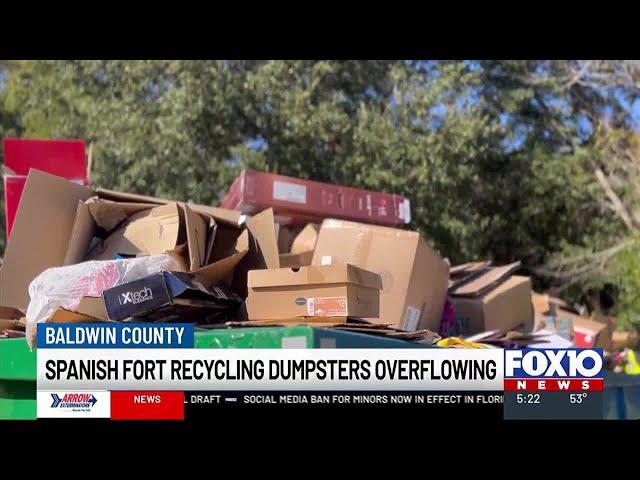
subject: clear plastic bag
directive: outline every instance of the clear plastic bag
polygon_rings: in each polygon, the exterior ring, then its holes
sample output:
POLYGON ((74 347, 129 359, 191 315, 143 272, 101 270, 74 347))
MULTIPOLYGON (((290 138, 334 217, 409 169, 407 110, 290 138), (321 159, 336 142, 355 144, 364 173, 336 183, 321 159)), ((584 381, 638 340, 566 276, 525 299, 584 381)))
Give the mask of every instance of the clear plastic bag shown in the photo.
POLYGON ((56 310, 61 307, 70 310, 77 308, 83 296, 101 297, 103 290, 165 270, 181 269, 176 260, 166 254, 127 259, 102 261, 89 261, 68 266, 51 268, 44 271, 32 281, 29 287, 30 302, 27 311, 26 337, 30 347, 35 344, 36 330, 36 324, 48 321, 56 310))

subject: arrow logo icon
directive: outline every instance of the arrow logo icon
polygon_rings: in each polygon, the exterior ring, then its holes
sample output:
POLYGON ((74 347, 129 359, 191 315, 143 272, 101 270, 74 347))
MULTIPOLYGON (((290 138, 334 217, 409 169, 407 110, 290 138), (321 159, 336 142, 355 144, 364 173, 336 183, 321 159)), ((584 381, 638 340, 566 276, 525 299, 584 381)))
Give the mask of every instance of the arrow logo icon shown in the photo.
POLYGON ((51 394, 52 398, 53 398, 53 402, 51 406, 51 408, 56 408, 61 403, 62 399, 56 394, 51 394))

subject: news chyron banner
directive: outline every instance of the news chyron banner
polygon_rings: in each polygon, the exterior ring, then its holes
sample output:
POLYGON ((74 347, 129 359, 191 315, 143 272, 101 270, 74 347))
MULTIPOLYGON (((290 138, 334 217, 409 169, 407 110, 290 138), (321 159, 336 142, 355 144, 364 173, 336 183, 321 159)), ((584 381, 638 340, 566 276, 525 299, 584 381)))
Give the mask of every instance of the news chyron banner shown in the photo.
POLYGON ((498 410, 508 419, 575 418, 602 419, 603 352, 594 349, 530 350, 415 348, 379 349, 331 348, 307 349, 304 342, 288 341, 284 349, 257 349, 195 348, 194 325, 122 323, 118 324, 40 324, 37 333, 37 414, 39 418, 109 418, 113 420, 184 420, 193 415, 213 414, 214 409, 278 405, 340 405, 348 408, 364 405, 384 405, 465 412, 480 408, 498 410))

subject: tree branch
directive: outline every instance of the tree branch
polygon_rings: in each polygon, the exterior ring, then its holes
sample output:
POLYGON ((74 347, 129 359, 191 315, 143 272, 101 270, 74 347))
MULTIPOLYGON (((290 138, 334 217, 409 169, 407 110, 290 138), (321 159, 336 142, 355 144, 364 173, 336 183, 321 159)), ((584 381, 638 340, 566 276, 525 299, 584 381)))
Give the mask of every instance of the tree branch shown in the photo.
POLYGON ((600 168, 596 168, 595 173, 597 179, 610 200, 615 212, 622 220, 630 231, 635 232, 636 228, 634 227, 632 219, 622 201, 612 188, 604 173, 600 168))

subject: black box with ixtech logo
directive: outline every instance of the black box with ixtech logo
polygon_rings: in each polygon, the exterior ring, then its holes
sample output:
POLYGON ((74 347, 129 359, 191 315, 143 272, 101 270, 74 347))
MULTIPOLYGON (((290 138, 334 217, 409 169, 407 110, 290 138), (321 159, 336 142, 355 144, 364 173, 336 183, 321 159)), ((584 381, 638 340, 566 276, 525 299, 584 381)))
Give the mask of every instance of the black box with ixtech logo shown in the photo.
POLYGON ((205 287, 193 276, 187 273, 165 271, 152 275, 105 290, 102 294, 109 320, 121 320, 131 317, 144 316, 151 320, 179 320, 188 321, 192 319, 204 320, 208 317, 215 317, 234 310, 241 302, 241 298, 221 286, 205 287))

